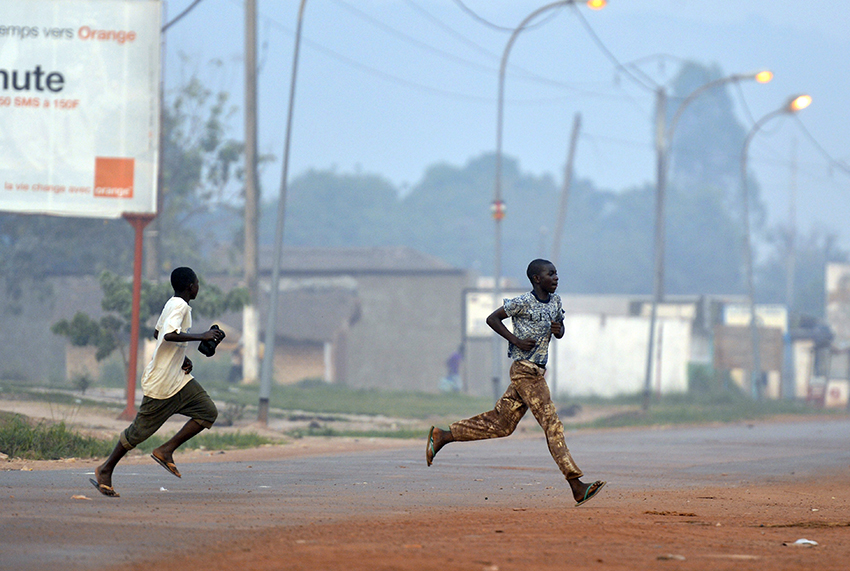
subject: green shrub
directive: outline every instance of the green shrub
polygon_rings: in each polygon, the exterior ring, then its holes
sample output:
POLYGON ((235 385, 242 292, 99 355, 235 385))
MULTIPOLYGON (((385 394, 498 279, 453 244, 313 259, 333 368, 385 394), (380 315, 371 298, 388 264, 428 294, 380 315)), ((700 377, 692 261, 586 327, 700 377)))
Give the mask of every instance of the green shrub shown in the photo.
POLYGON ((69 430, 63 422, 55 423, 40 422, 33 424, 21 415, 6 415, 0 418, 0 451, 10 457, 34 460, 53 460, 70 457, 90 458, 108 455, 114 444, 102 440, 77 434, 69 430))

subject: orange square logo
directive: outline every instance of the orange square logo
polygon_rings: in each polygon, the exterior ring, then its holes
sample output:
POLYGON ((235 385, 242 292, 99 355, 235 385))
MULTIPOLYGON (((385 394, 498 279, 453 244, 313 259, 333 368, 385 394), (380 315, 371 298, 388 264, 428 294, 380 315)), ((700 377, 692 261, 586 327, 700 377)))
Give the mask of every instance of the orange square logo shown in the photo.
POLYGON ((95 157, 95 165, 94 196, 100 197, 129 199, 133 197, 134 179, 134 158, 117 158, 95 157))

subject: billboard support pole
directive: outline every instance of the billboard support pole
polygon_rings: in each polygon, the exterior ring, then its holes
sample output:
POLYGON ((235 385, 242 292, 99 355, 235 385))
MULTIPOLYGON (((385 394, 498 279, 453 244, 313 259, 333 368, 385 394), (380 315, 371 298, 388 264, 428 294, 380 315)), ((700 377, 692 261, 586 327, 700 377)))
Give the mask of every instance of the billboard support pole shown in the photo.
POLYGON ((118 418, 122 420, 133 420, 136 414, 135 403, 135 394, 137 370, 140 326, 139 324, 141 288, 143 249, 143 229, 155 218, 155 214, 139 213, 124 213, 122 217, 134 227, 134 258, 130 347, 127 374, 126 407, 118 418))

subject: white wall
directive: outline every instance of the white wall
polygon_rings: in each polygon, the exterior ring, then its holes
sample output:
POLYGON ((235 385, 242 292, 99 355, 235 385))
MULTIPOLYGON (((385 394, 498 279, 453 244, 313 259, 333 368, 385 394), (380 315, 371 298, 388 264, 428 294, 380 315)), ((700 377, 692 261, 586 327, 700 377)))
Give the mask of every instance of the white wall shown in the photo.
MULTIPOLYGON (((644 388, 649 322, 647 317, 608 316, 597 314, 567 314, 565 321, 565 336, 553 342, 554 356, 557 360, 555 368, 558 395, 607 397, 642 392, 644 388)), ((656 324, 654 370, 652 374, 652 390, 664 393, 685 392, 687 388, 687 366, 691 358, 691 321, 678 318, 658 318, 656 324), (661 374, 659 379, 657 374, 659 344, 661 352, 661 374)))

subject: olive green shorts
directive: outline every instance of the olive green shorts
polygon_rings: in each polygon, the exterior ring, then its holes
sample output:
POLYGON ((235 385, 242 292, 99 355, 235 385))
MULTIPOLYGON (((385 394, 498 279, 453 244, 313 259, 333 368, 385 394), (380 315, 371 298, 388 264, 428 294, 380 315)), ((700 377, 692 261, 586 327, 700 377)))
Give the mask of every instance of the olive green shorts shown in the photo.
POLYGON ((181 414, 192 419, 205 428, 210 429, 218 416, 217 408, 212 400, 197 380, 192 379, 175 395, 167 399, 155 399, 145 396, 142 401, 136 416, 131 425, 120 434, 119 439, 122 445, 128 450, 132 449, 152 436, 172 415, 181 414))

